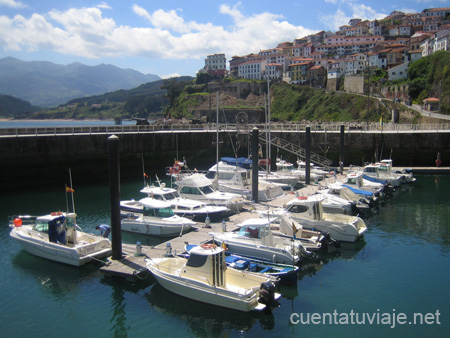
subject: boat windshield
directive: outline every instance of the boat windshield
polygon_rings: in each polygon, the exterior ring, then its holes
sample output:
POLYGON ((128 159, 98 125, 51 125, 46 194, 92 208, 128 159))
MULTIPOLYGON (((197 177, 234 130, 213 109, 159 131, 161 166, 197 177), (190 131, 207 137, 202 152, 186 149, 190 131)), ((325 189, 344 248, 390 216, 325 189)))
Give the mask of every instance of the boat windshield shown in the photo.
POLYGON ((175 192, 164 194, 165 200, 169 201, 170 200, 176 199, 176 198, 180 197, 178 193, 178 192, 175 191, 175 192))
POLYGON ((49 226, 47 221, 41 221, 39 220, 34 224, 33 229, 40 232, 48 232, 48 228, 49 226))
POLYGON ((200 255, 191 253, 186 264, 186 266, 195 267, 201 267, 206 263, 207 259, 208 256, 204 255, 200 255))
POLYGON ((259 232, 260 228, 259 227, 249 226, 242 226, 240 229, 238 234, 241 236, 243 236, 251 238, 260 238, 260 236, 259 232))
POLYGON ((206 186, 205 186, 198 188, 205 194, 209 194, 214 192, 214 190, 212 186, 210 185, 206 186))
POLYGON ((185 186, 181 188, 180 191, 182 194, 199 195, 201 195, 201 192, 197 189, 198 188, 185 186))
POLYGON ((170 217, 174 216, 174 213, 172 208, 170 207, 166 207, 168 208, 163 208, 155 209, 156 217, 167 218, 165 217, 170 217))

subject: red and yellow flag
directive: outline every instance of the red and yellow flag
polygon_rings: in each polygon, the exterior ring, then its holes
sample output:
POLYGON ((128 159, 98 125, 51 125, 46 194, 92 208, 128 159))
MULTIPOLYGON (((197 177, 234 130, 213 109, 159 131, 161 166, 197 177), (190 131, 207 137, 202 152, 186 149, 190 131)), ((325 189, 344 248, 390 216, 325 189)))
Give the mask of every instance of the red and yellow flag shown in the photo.
POLYGON ((66 187, 66 192, 73 193, 74 193, 74 191, 71 187, 67 186, 66 187))

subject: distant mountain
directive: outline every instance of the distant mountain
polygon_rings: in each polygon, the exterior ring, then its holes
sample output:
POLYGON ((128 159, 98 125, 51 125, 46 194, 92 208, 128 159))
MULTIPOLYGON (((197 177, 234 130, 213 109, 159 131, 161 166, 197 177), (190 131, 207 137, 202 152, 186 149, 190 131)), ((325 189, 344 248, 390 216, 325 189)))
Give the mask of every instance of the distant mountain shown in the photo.
POLYGON ((0 94, 0 117, 7 118, 17 117, 37 111, 40 108, 34 107, 28 102, 12 96, 8 95, 4 95, 0 94))
POLYGON ((32 105, 48 107, 64 103, 72 99, 100 94, 121 89, 130 89, 149 82, 160 80, 159 75, 145 74, 129 69, 123 69, 110 65, 103 64, 96 66, 89 66, 78 63, 74 63, 67 65, 62 65, 44 61, 32 61, 28 62, 10 57, 0 59, 0 94, 12 95, 23 100, 29 101, 32 105))

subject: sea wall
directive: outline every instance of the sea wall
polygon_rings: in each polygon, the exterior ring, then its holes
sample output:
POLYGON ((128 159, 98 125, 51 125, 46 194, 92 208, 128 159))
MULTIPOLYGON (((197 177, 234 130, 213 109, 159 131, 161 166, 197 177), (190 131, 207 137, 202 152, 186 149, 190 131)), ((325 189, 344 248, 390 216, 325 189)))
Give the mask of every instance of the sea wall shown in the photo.
MULTIPOLYGON (((2 180, 2 188, 7 189, 21 184, 34 185, 46 184, 50 181, 66 179, 69 168, 78 175, 79 180, 92 181, 108 179, 108 135, 68 135, 58 136, 0 137, 0 152, 1 156, 0 173, 2 180)), ((118 134, 120 146, 121 170, 121 177, 138 176, 142 174, 143 161, 147 171, 162 172, 166 166, 172 165, 175 158, 185 158, 190 168, 207 169, 214 163, 216 155, 216 133, 211 130, 201 132, 177 132, 134 134, 118 134)), ((450 162, 450 132, 408 133, 353 132, 345 134, 344 165, 360 165, 364 162, 374 161, 376 156, 384 158, 392 157, 396 166, 433 166, 438 150, 441 154, 442 165, 447 167, 450 162)), ((339 158, 339 133, 311 132, 311 151, 333 160, 333 165, 338 166, 339 158)), ((220 132, 220 156, 248 156, 250 137, 244 134, 220 132)), ((272 132, 272 135, 285 139, 299 146, 305 146, 305 132, 272 132)), ((277 155, 292 161, 297 160, 294 156, 274 146, 272 150, 273 163, 277 155)))

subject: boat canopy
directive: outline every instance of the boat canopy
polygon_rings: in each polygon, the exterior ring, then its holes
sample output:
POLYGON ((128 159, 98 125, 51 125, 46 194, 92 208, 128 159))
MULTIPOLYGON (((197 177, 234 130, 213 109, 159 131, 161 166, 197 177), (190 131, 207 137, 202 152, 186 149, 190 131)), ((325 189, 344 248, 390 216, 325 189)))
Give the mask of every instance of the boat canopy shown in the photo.
POLYGON ((239 157, 241 158, 223 157, 222 156, 221 161, 222 161, 229 165, 231 165, 238 166, 245 169, 251 169, 252 167, 252 160, 251 160, 247 158, 239 157))
POLYGON ((65 216, 60 216, 49 221, 48 224, 49 224, 48 233, 49 241, 55 243, 59 243, 65 245, 66 243, 66 236, 65 236, 67 228, 66 227, 65 220, 65 216))
POLYGON ((211 182, 205 175, 197 173, 195 173, 190 176, 184 178, 180 181, 177 181, 177 185, 180 186, 186 186, 197 187, 210 186, 211 182))

